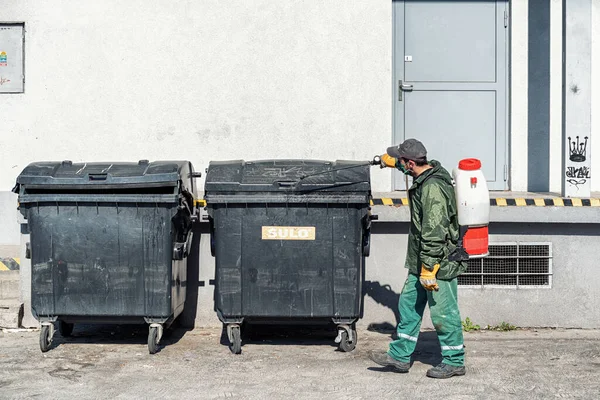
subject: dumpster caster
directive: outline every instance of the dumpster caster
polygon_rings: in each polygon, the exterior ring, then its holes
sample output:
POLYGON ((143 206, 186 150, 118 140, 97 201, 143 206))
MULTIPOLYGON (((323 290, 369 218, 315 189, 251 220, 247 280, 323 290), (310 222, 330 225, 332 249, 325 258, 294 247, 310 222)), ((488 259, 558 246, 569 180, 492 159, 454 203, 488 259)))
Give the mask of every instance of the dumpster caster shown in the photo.
POLYGON ((158 351, 158 347, 162 334, 163 329, 162 325, 158 324, 151 324, 149 329, 148 340, 148 349, 150 354, 154 354, 158 351))
POLYGON ((241 335, 240 326, 236 324, 227 325, 227 330, 228 336, 230 343, 229 347, 230 351, 234 354, 241 354, 241 335))
POLYGON ((67 323, 63 321, 59 321, 59 331, 62 337, 68 337, 72 335, 72 332, 74 328, 74 324, 70 323, 67 323))
POLYGON ((349 352, 355 349, 357 341, 357 334, 356 330, 345 325, 340 325, 338 328, 338 335, 334 341, 339 344, 339 349, 344 352, 349 352))
POLYGON ((43 323, 41 327, 39 342, 41 351, 46 353, 50 349, 52 342, 54 332, 54 328, 53 324, 49 323, 43 323))

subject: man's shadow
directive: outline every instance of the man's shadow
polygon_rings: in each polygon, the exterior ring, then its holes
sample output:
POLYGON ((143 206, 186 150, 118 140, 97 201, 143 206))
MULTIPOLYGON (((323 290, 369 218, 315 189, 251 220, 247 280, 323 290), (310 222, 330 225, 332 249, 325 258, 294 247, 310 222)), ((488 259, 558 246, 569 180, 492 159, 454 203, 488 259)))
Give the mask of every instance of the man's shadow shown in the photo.
POLYGON ((394 314, 395 320, 395 325, 392 325, 390 322, 374 323, 369 324, 367 330, 383 333, 388 333, 392 335, 392 338, 395 338, 396 327, 400 320, 398 306, 400 295, 392 290, 390 285, 387 284, 383 285, 376 281, 365 281, 363 285, 363 290, 364 294, 372 298, 377 303, 391 309, 394 314))
MULTIPOLYGON (((395 320, 395 325, 387 321, 380 323, 370 323, 367 330, 385 334, 389 334, 392 340, 397 340, 396 327, 400 321, 400 315, 398 309, 400 294, 393 291, 388 284, 383 285, 376 281, 365 281, 363 286, 364 290, 364 294, 372 298, 375 302, 391 309, 394 314, 395 320)), ((420 332, 416 347, 411 360, 414 364, 415 361, 434 366, 439 364, 442 360, 441 353, 441 349, 436 331, 426 331, 420 332)), ((369 370, 386 370, 386 368, 370 367, 369 370)))

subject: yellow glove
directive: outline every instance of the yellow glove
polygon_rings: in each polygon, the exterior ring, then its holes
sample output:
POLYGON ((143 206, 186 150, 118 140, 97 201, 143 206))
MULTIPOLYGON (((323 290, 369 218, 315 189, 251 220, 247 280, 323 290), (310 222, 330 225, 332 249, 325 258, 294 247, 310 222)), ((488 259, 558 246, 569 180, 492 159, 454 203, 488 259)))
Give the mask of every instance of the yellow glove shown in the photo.
POLYGON ((428 291, 434 291, 432 290, 438 291, 439 289, 436 278, 436 275, 440 267, 440 264, 436 264, 433 266, 433 270, 429 270, 422 264, 420 276, 420 282, 423 287, 428 291))
POLYGON ((381 166, 382 168, 385 167, 395 168, 397 160, 396 158, 392 157, 387 154, 383 154, 380 158, 381 158, 381 166))

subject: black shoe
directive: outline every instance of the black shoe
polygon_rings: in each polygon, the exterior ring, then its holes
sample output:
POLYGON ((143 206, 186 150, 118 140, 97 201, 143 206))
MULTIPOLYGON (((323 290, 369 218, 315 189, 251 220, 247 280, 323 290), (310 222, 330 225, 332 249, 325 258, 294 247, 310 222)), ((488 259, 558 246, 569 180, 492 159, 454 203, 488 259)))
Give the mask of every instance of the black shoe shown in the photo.
POLYGON ((449 378, 453 376, 460 376, 465 375, 466 371, 464 366, 452 366, 444 363, 440 363, 439 365, 428 370, 426 374, 429 377, 433 378, 444 379, 449 378))
POLYGON ((406 362, 402 362, 397 360, 393 358, 386 352, 370 352, 369 357, 372 361, 382 366, 387 367, 391 367, 396 371, 394 372, 406 373, 410 370, 410 363, 406 362))

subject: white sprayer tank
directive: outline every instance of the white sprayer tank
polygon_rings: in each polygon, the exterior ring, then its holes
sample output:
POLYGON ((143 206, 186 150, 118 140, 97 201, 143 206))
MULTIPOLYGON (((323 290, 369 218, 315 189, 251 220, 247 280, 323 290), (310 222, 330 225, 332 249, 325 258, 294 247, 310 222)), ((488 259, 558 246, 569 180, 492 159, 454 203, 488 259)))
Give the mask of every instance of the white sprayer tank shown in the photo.
POLYGON ((462 227, 461 232, 465 232, 462 238, 462 243, 463 247, 471 258, 483 257, 488 255, 488 230, 490 205, 489 192, 485 178, 481 170, 481 163, 478 159, 471 158, 461 160, 457 168, 453 169, 452 174, 455 184, 454 188, 457 202, 459 225, 462 227))

